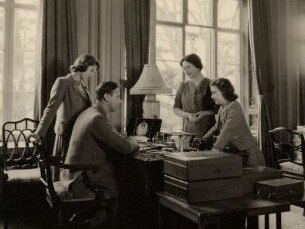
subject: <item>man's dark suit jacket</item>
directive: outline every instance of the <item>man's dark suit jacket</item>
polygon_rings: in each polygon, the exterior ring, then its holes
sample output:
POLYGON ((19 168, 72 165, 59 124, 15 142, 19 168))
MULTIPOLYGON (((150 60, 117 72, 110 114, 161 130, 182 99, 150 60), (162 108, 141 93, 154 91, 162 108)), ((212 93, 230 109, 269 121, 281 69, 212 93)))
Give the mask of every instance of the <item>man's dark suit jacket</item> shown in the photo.
MULTIPOLYGON (((72 133, 65 163, 70 164, 83 164, 98 165, 99 169, 96 173, 88 172, 88 176, 91 183, 101 185, 104 187, 104 193, 106 198, 112 198, 117 196, 118 194, 117 186, 112 163, 108 155, 118 152, 126 154, 131 154, 134 150, 134 148, 127 139, 120 134, 111 124, 106 113, 99 104, 95 104, 94 106, 89 108, 80 114, 75 123, 72 133)), ((68 185, 72 186, 73 191, 73 182, 82 179, 81 172, 78 171, 64 170, 61 175, 61 181, 71 181, 72 183, 67 182, 68 185)), ((79 194, 80 190, 76 190, 79 194)))

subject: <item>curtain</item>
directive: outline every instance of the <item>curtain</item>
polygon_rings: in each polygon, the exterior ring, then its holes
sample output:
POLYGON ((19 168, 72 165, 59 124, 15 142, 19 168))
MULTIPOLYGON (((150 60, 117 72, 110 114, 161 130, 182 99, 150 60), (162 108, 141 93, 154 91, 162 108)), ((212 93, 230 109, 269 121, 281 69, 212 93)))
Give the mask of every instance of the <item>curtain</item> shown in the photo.
POLYGON ((256 80, 260 99, 259 116, 260 117, 259 138, 260 145, 266 160, 268 166, 274 166, 274 160, 270 146, 271 142, 268 136, 268 130, 271 129, 271 121, 272 116, 271 111, 271 100, 274 89, 271 74, 271 65, 270 40, 270 19, 268 18, 270 14, 268 2, 265 0, 249 0, 249 29, 250 49, 252 65, 252 72, 256 80))
MULTIPOLYGON (((90 90, 93 102, 95 102, 95 94, 96 86, 100 83, 107 81, 119 82, 124 75, 125 69, 125 59, 124 51, 125 53, 124 34, 124 0, 76 0, 77 29, 78 37, 77 36, 78 53, 90 53, 100 60, 101 67, 96 77, 90 79, 90 90)), ((123 115, 123 108, 115 112, 112 112, 110 116, 111 122, 119 131, 123 129, 121 125, 124 123, 122 119, 123 115)))
POLYGON ((300 32, 302 23, 300 12, 305 9, 305 2, 298 0, 249 0, 249 33, 253 72, 257 81, 258 89, 261 100, 260 108, 259 112, 260 116, 260 143, 267 162, 268 166, 275 166, 275 161, 271 149, 267 131, 279 126, 283 126, 294 130, 298 124, 304 123, 305 119, 304 108, 305 102, 303 98, 305 85, 304 78, 304 66, 301 64, 304 59, 304 53, 302 59, 302 37, 300 32))
MULTIPOLYGON (((76 38, 77 36, 76 32, 74 0, 43 0, 42 33, 41 62, 41 72, 40 85, 36 93, 39 97, 39 104, 35 106, 36 111, 35 112, 38 116, 35 118, 40 119, 44 109, 48 103, 50 91, 54 82, 57 77, 66 75, 69 71, 69 66, 73 63, 77 56, 77 42, 76 38)), ((49 130, 47 137, 51 144, 52 138, 49 130)), ((48 129, 51 130, 52 126, 48 129)))
POLYGON ((295 3, 296 1, 296 5, 293 9, 294 12, 297 12, 296 16, 293 21, 294 25, 295 25, 294 29, 296 36, 295 43, 297 47, 298 53, 297 69, 298 91, 298 125, 305 125, 305 66, 304 62, 305 58, 305 7, 305 1, 303 0, 294 0, 295 3))
POLYGON ((142 109, 142 104, 145 96, 141 95, 130 95, 129 91, 135 84, 139 78, 143 68, 144 64, 148 63, 149 35, 149 0, 125 0, 124 3, 125 35, 126 57, 126 70, 127 80, 121 83, 126 87, 128 91, 127 95, 127 118, 135 118, 142 117, 143 110, 142 109))

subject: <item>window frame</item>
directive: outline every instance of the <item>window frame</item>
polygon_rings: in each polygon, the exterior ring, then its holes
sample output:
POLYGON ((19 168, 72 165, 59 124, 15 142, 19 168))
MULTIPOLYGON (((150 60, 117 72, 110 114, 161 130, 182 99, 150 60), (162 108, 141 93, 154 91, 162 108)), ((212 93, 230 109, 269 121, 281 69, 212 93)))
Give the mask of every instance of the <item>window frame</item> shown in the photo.
MULTIPOLYGON (((218 0, 212 0, 212 22, 211 26, 192 24, 188 22, 188 14, 187 10, 188 6, 188 0, 182 0, 182 22, 172 22, 160 20, 156 17, 156 28, 158 25, 173 26, 178 27, 182 29, 182 56, 186 55, 185 51, 186 47, 185 43, 186 39, 186 26, 196 26, 196 27, 212 29, 213 30, 212 34, 213 44, 211 55, 212 54, 213 58, 210 62, 211 69, 211 73, 210 78, 213 79, 217 76, 217 46, 218 36, 219 32, 231 33, 235 34, 239 34, 240 50, 239 48, 240 56, 240 73, 239 80, 240 84, 239 89, 240 93, 239 97, 239 101, 244 111, 247 123, 249 124, 249 116, 255 112, 253 108, 254 107, 250 107, 250 97, 256 97, 255 91, 251 96, 249 92, 250 87, 253 88, 253 78, 249 79, 249 50, 248 43, 249 45, 248 28, 248 5, 247 0, 238 0, 240 3, 240 25, 239 29, 223 28, 217 26, 218 0)), ((184 81, 185 77, 181 70, 181 80, 184 81)), ((160 59, 155 59, 158 61, 163 61, 160 59)))
POLYGON ((7 120, 11 120, 13 116, 13 81, 14 71, 14 41, 15 29, 14 25, 15 13, 15 9, 21 9, 25 10, 38 11, 38 6, 27 4, 21 3, 17 3, 13 0, 4 0, 4 2, 0 2, 0 7, 4 8, 5 19, 4 26, 4 36, 3 59, 4 57, 3 64, 3 81, 2 102, 3 106, 2 115, 3 120, 0 120, 1 125, 7 120))

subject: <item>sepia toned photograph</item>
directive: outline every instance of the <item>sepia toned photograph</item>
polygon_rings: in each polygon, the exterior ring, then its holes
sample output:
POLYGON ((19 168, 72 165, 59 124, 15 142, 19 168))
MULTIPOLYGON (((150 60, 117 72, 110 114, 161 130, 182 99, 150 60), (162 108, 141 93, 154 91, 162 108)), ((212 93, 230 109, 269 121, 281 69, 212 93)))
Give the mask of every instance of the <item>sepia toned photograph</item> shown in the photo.
POLYGON ((240 229, 305 229, 305 0, 0 0, 0 228, 7 229, 240 229))

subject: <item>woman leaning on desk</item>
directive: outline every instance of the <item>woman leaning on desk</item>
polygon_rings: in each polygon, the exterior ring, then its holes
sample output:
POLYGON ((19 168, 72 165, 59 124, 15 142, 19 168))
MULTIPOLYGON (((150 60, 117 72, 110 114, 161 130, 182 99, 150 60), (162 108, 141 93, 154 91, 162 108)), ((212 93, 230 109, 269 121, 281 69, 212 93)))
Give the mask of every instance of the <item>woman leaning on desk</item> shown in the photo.
POLYGON ((215 124, 214 111, 215 104, 211 97, 211 93, 209 85, 211 80, 202 75, 201 71, 203 67, 201 60, 198 55, 194 54, 190 54, 182 58, 180 62, 180 66, 182 67, 184 73, 189 79, 181 83, 178 90, 175 98, 174 109, 175 114, 185 119, 183 131, 194 135, 198 138, 200 138, 215 124))
POLYGON ((94 76, 100 65, 97 59, 93 56, 89 54, 82 54, 77 58, 75 62, 70 68, 70 74, 63 77, 58 77, 52 87, 49 100, 36 131, 32 136, 38 141, 45 136, 49 127, 55 116, 56 116, 56 120, 54 130, 56 135, 53 150, 53 155, 59 156, 64 159, 67 151, 72 130, 75 120, 80 113, 91 105, 91 99, 87 88, 89 79, 94 76))
POLYGON ((247 124, 240 104, 236 100, 238 96, 235 93, 234 87, 228 79, 223 78, 219 78, 211 82, 210 86, 213 99, 217 105, 220 105, 215 125, 202 137, 202 141, 205 141, 215 134, 216 132, 220 132, 213 146, 223 151, 229 150, 230 151, 248 155, 248 166, 265 165, 265 160, 263 155, 258 146, 257 142, 253 137, 247 124))

